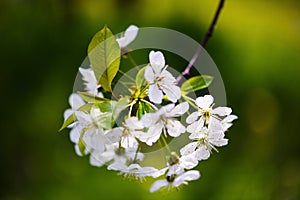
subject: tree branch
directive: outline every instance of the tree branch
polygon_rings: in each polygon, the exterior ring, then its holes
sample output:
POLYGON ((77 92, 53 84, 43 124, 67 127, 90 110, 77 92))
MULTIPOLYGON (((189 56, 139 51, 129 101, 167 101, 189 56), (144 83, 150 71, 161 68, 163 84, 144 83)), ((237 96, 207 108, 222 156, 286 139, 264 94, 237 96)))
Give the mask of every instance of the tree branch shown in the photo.
POLYGON ((218 18, 222 9, 224 5, 225 0, 220 0, 219 4, 216 11, 213 19, 210 25, 208 30, 205 35, 201 43, 201 45, 197 50, 193 56, 185 70, 177 77, 177 83, 179 83, 184 76, 188 75, 192 67, 198 58, 202 50, 203 47, 204 49, 210 37, 212 37, 215 25, 216 25, 218 18))

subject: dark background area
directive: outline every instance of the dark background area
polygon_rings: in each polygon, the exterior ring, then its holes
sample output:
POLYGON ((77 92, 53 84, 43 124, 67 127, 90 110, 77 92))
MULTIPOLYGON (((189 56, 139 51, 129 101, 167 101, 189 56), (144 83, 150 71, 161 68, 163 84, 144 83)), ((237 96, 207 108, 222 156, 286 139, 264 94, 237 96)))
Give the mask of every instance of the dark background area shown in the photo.
POLYGON ((208 199, 212 200, 245 199, 281 199, 292 200, 300 199, 300 136, 299 132, 300 108, 299 76, 300 50, 300 1, 273 1, 263 0, 246 1, 230 0, 226 2, 214 34, 207 46, 207 50, 217 65, 222 75, 227 92, 228 104, 240 118, 227 135, 231 143, 225 148, 221 148, 220 154, 215 154, 207 161, 201 163, 198 168, 203 176, 178 192, 149 194, 148 189, 152 181, 142 184, 127 180, 104 168, 96 168, 89 165, 87 157, 83 158, 76 156, 67 131, 61 133, 57 132, 63 120, 63 111, 69 107, 68 100, 78 68, 85 57, 88 44, 93 35, 107 23, 114 33, 122 32, 130 23, 143 27, 149 26, 170 28, 181 32, 199 41, 204 36, 219 1, 200 0, 182 1, 163 0, 114 0, 110 1, 82 0, 69 0, 65 1, 53 0, 0 0, 0 41, 1 71, 0 75, 1 107, 1 176, 0 199, 6 200, 15 199, 63 199, 173 199, 208 199))

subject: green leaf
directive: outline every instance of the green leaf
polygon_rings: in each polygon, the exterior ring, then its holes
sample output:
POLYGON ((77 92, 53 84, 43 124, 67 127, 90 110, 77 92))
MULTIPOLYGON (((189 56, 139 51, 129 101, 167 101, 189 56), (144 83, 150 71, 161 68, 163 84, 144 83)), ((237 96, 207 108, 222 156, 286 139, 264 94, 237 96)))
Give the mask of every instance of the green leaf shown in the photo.
POLYGON ((90 60, 92 68, 95 74, 97 80, 102 87, 106 91, 112 91, 111 84, 119 69, 120 61, 120 57, 121 51, 119 46, 113 34, 106 25, 102 30, 95 34, 90 43, 88 47, 88 56, 90 60))
MULTIPOLYGON (((66 128, 68 126, 75 122, 77 119, 76 115, 75 114, 74 112, 73 114, 68 117, 63 124, 59 130, 59 132, 66 128)), ((85 104, 83 105, 79 108, 76 110, 84 112, 89 113, 93 105, 94 104, 85 104)))
POLYGON ((86 146, 84 141, 83 138, 84 135, 87 130, 85 127, 80 134, 79 140, 78 143, 79 151, 80 151, 83 156, 85 153, 86 146))
POLYGON ((130 106, 129 102, 130 98, 129 96, 125 96, 125 97, 120 98, 116 104, 115 105, 113 111, 113 118, 116 119, 119 117, 120 113, 124 110, 129 106, 130 106))
POLYGON ((94 104, 92 104, 88 103, 90 104, 86 104, 82 105, 79 109, 78 107, 78 111, 80 111, 84 112, 89 113, 93 105, 94 104))
POLYGON ((105 129, 111 129, 113 127, 114 123, 114 121, 112 117, 112 113, 106 112, 104 113, 103 113, 98 117, 97 118, 96 123, 98 127, 101 127, 105 129))
POLYGON ((76 115, 74 113, 68 117, 63 124, 59 130, 59 132, 66 128, 68 126, 75 122, 77 119, 76 115))
POLYGON ((112 112, 114 108, 116 103, 118 102, 111 100, 107 102, 97 103, 99 104, 97 104, 101 112, 112 112))
POLYGON ((108 99, 97 96, 93 94, 91 94, 87 92, 78 92, 78 93, 81 97, 82 99, 88 103, 95 103, 102 102, 111 101, 108 99))
POLYGON ((182 84, 181 89, 182 93, 184 94, 188 94, 188 93, 197 91, 208 87, 211 83, 213 79, 213 77, 211 76, 202 76, 198 75, 200 76, 195 76, 187 80, 182 84))
POLYGON ((136 84, 137 88, 141 88, 142 86, 146 84, 146 81, 144 77, 144 74, 146 67, 142 67, 144 68, 141 68, 138 72, 136 76, 136 84))

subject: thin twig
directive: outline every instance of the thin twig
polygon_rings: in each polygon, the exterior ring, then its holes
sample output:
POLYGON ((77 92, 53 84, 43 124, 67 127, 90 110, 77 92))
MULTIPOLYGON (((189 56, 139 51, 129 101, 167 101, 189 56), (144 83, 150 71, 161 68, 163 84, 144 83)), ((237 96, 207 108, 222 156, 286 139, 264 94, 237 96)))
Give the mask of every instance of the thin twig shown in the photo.
POLYGON ((177 83, 179 83, 184 76, 188 75, 192 67, 198 58, 203 48, 205 48, 206 45, 210 37, 212 37, 213 32, 219 16, 222 9, 224 5, 225 0, 220 0, 219 4, 216 11, 213 19, 208 30, 205 35, 201 43, 201 45, 197 50, 193 56, 185 70, 177 77, 177 83))

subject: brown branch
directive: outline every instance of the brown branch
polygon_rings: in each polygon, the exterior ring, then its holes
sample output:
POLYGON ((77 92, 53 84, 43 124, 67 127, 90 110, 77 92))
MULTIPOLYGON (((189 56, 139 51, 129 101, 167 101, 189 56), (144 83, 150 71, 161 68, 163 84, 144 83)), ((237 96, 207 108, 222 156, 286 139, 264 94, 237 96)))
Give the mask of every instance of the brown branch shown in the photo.
POLYGON ((216 25, 218 18, 222 9, 224 5, 225 0, 220 0, 219 4, 216 11, 213 19, 208 30, 205 35, 201 43, 201 45, 197 50, 193 56, 185 70, 177 77, 177 83, 179 83, 184 76, 188 75, 192 67, 198 58, 202 50, 203 47, 204 49, 210 37, 212 37, 215 25, 216 25))

